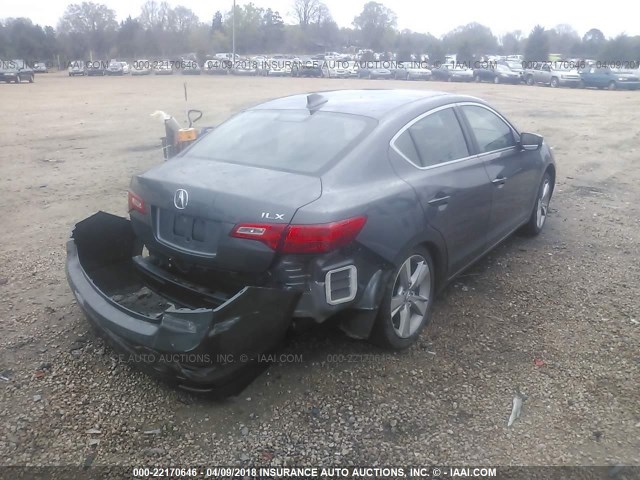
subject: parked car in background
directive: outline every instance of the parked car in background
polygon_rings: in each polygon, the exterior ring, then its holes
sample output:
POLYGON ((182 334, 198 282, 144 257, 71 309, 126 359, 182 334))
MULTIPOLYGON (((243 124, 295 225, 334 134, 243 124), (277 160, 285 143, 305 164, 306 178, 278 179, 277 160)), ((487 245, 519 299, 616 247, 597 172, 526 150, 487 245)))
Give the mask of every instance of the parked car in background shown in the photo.
POLYGON ((205 61, 203 66, 203 70, 205 74, 214 75, 227 75, 230 71, 232 66, 232 62, 228 59, 213 58, 205 61))
POLYGON ((474 69, 473 73, 475 82, 479 82, 486 81, 494 83, 506 83, 517 84, 521 82, 521 77, 519 73, 513 71, 507 66, 503 64, 489 63, 487 65, 480 68, 474 69))
POLYGON ((352 60, 347 62, 347 69, 349 78, 358 78, 359 74, 359 70, 360 66, 358 61, 357 61, 352 60))
POLYGON ((321 77, 323 73, 321 69, 324 59, 317 56, 311 56, 313 57, 301 58, 297 58, 292 61, 291 75, 294 77, 321 77))
POLYGON ((640 88, 640 77, 634 73, 620 72, 613 71, 608 67, 603 67, 591 66, 580 71, 581 82, 579 86, 586 87, 593 87, 602 89, 606 88, 610 90, 620 89, 635 90, 640 88))
POLYGON ((154 75, 173 75, 173 66, 171 60, 160 60, 156 62, 154 69, 154 75))
POLYGON ((251 58, 251 61, 256 70, 256 75, 261 76, 268 76, 270 73, 270 63, 267 57, 263 56, 256 56, 251 58))
POLYGON ((239 54, 235 54, 235 59, 233 58, 233 54, 231 53, 216 53, 215 55, 214 53, 214 58, 222 60, 237 61, 241 58, 239 54))
POLYGON ((433 79, 436 80, 452 82, 454 81, 469 82, 473 80, 474 76, 474 71, 463 64, 442 64, 431 69, 433 79))
POLYGON ((36 73, 48 73, 48 66, 46 62, 35 62, 33 67, 33 71, 36 73))
POLYGON ((232 67, 230 72, 234 75, 245 76, 253 76, 257 75, 257 71, 255 63, 249 58, 242 57, 236 61, 232 67))
POLYGON ((131 74, 136 76, 141 75, 151 75, 151 64, 149 60, 145 59, 138 59, 133 62, 131 68, 131 74))
POLYGON ((389 79, 394 77, 390 69, 381 67, 381 66, 369 62, 359 68, 358 74, 359 78, 380 79, 389 79))
POLYGON ((33 83, 35 79, 34 71, 21 59, 15 59, 13 60, 0 60, 0 81, 3 81, 7 83, 20 83, 27 80, 29 83, 33 83))
POLYGON ((429 80, 432 76, 432 71, 429 69, 422 66, 417 62, 398 62, 395 69, 391 70, 395 79, 410 80, 429 80))
POLYGON ((70 77, 75 76, 85 76, 87 73, 85 62, 81 60, 77 60, 70 62, 68 69, 68 74, 70 77))
POLYGON ((104 61, 98 60, 93 61, 86 62, 86 76, 105 76, 107 67, 104 61))
POLYGON ((502 63, 505 65, 509 68, 514 72, 519 74, 521 83, 522 82, 524 82, 524 70, 522 62, 506 60, 502 63))
POLYGON ((322 77, 329 78, 347 78, 351 76, 349 68, 349 63, 346 61, 328 59, 323 62, 321 69, 322 77))
POLYGON ((274 56, 267 60, 268 64, 269 72, 269 76, 287 76, 291 74, 291 68, 293 59, 280 56, 274 56))
POLYGON ((121 62, 115 60, 111 60, 106 70, 106 74, 112 76, 116 76, 114 75, 120 76, 124 75, 124 68, 121 62))
POLYGON ((199 75, 203 72, 197 61, 193 60, 183 60, 181 64, 181 73, 184 75, 199 75))
POLYGON ((544 228, 555 183, 555 165, 552 152, 541 136, 521 131, 487 103, 474 97, 425 91, 372 89, 335 91, 281 97, 242 111, 206 134, 175 160, 170 160, 132 177, 128 194, 128 219, 100 212, 76 224, 66 246, 68 283, 88 319, 119 350, 143 362, 149 372, 187 388, 230 393, 230 384, 256 365, 260 356, 278 346, 296 321, 324 322, 333 317, 351 337, 369 340, 390 350, 403 350, 415 343, 430 320, 436 295, 460 273, 518 229, 533 237, 544 228), (243 362, 219 361, 243 356, 243 362))
POLYGON ((581 77, 577 69, 569 68, 569 64, 565 67, 561 64, 556 65, 549 63, 534 64, 533 68, 525 69, 524 76, 526 84, 531 86, 536 84, 549 86, 555 88, 560 86, 577 87, 580 85, 581 77))
POLYGON ((131 73, 131 68, 128 62, 124 61, 122 61, 120 62, 122 66, 123 74, 126 75, 131 73))

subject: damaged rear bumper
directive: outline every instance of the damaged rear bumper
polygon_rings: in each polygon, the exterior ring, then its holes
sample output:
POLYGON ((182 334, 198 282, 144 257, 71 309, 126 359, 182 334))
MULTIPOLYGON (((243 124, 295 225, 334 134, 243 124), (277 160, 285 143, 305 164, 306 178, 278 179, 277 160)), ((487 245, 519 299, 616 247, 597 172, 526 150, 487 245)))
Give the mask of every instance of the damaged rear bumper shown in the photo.
POLYGON ((300 292, 279 289, 247 286, 231 296, 225 297, 193 285, 182 285, 170 276, 155 275, 136 267, 142 247, 138 245, 129 220, 102 212, 98 213, 77 224, 67 244, 67 279, 78 302, 89 319, 126 358, 150 373, 187 389, 218 392, 223 395, 233 395, 249 383, 260 369, 257 358, 280 344, 290 324, 292 313, 300 292))

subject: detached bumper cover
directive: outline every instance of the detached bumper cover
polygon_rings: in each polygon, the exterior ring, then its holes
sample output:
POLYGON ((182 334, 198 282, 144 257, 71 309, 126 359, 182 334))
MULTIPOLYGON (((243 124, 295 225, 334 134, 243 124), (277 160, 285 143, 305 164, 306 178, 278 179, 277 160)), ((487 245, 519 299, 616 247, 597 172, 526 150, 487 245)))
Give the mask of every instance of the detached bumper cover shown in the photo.
MULTIPOLYGON (((115 300, 121 296, 101 290, 95 283, 104 283, 100 278, 113 277, 119 272, 125 271, 135 251, 135 239, 129 220, 100 212, 76 225, 71 238, 67 243, 67 278, 75 297, 89 319, 111 342, 115 347, 129 355, 128 359, 150 373, 189 389, 216 391, 226 395, 236 393, 252 379, 253 375, 246 381, 247 372, 255 369, 257 356, 278 346, 291 322, 291 315, 300 293, 292 291, 257 287, 246 287, 217 307, 209 308, 179 307, 167 299, 168 308, 156 316, 139 313, 115 300), (111 265, 121 265, 119 270, 114 267, 111 273, 111 265)), ((155 290, 159 297, 163 298, 163 291, 155 290)))

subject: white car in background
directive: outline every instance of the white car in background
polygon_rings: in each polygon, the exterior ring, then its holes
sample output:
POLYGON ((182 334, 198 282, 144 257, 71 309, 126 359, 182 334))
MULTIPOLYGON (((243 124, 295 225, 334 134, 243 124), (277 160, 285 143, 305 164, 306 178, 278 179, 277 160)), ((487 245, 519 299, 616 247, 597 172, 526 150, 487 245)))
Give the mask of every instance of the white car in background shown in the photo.
POLYGON ((70 62, 68 69, 68 74, 70 77, 75 76, 84 76, 87 74, 85 62, 81 60, 77 60, 70 62))
POLYGON ((347 75, 351 78, 358 78, 359 74, 359 62, 355 61, 349 61, 348 64, 347 68, 349 75, 347 75))
POLYGON ((350 75, 349 66, 349 62, 331 59, 325 59, 322 65, 321 69, 322 73, 322 77, 327 78, 348 78, 350 75))
POLYGON ((292 58, 281 56, 274 56, 268 60, 269 72, 269 76, 286 76, 290 75, 294 59, 292 58))
POLYGON ((146 59, 139 59, 134 61, 131 70, 131 75, 147 75, 151 74, 151 62, 146 59))
POLYGON ((419 62, 413 62, 398 62, 395 69, 393 71, 395 79, 412 80, 429 80, 433 74, 430 69, 422 67, 419 62))

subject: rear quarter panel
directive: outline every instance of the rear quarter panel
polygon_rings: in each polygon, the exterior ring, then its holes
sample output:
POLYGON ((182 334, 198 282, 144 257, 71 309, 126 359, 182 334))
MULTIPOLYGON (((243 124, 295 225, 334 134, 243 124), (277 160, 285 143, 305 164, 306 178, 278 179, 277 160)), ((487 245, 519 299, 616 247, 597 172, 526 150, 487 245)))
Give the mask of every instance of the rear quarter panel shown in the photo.
POLYGON ((389 158, 390 140, 409 121, 428 110, 453 101, 443 96, 443 100, 431 100, 427 103, 417 102, 399 112, 392 112, 383 119, 369 136, 348 155, 322 175, 322 196, 317 200, 299 209, 294 218, 293 223, 325 223, 364 214, 368 219, 357 240, 361 244, 388 262, 396 264, 408 248, 428 241, 437 245, 441 255, 446 256, 444 243, 439 233, 429 228, 424 220, 424 210, 414 189, 396 173, 389 158))

